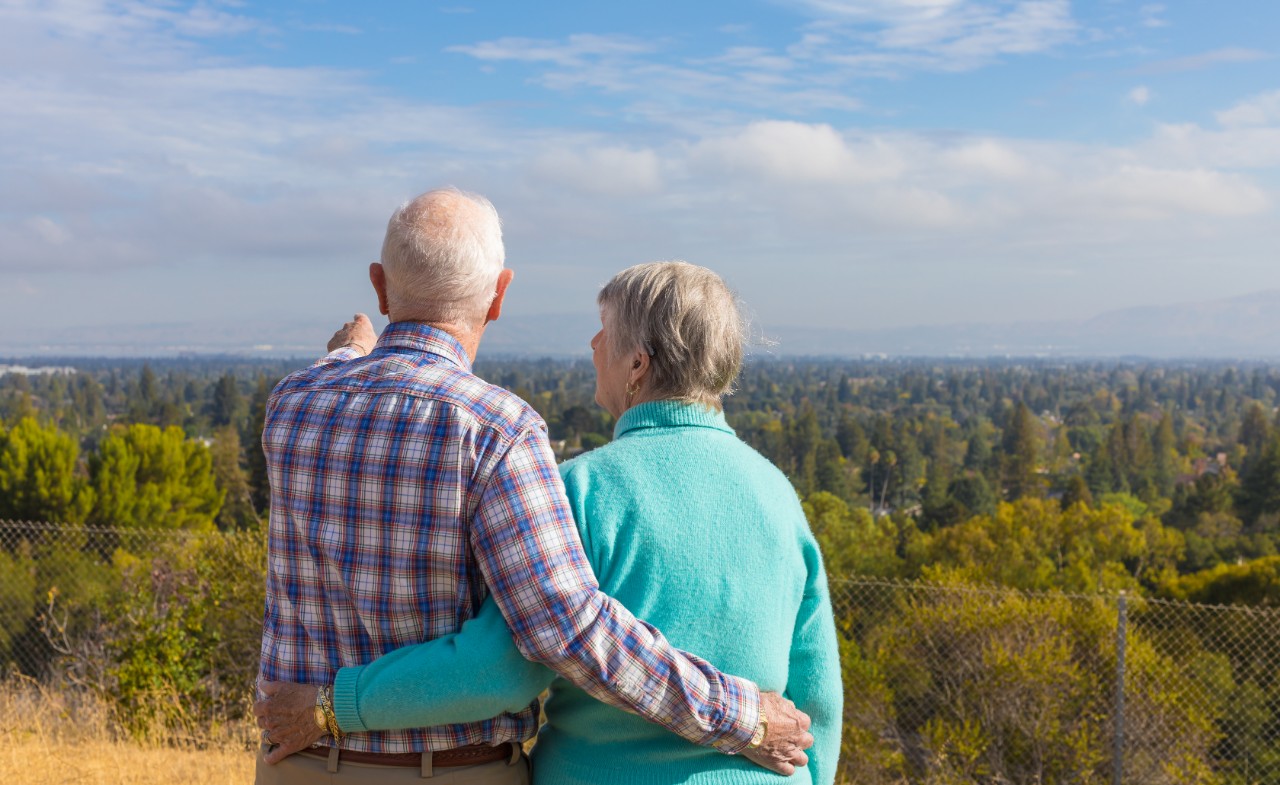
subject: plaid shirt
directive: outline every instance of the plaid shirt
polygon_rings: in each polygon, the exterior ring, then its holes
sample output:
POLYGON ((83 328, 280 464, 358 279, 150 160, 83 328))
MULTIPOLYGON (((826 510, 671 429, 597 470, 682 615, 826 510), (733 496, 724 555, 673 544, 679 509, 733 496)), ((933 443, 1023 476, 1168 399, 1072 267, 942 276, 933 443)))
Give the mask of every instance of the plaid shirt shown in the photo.
MULTIPOLYGON (((541 418, 521 399, 474 376, 463 348, 448 334, 420 323, 391 323, 368 358, 343 348, 283 380, 269 398, 263 442, 272 490, 266 604, 260 678, 314 684, 332 683, 339 667, 364 664, 397 648, 456 632, 491 591, 526 658, 546 664, 599 699, 658 722, 691 741, 736 753, 748 744, 758 721, 759 699, 756 685, 718 672, 705 661, 673 649, 661 634, 601 592, 580 544, 541 418)), ((348 735, 341 746, 360 751, 407 752, 526 740, 537 730, 537 703, 520 712, 473 723, 348 735)))

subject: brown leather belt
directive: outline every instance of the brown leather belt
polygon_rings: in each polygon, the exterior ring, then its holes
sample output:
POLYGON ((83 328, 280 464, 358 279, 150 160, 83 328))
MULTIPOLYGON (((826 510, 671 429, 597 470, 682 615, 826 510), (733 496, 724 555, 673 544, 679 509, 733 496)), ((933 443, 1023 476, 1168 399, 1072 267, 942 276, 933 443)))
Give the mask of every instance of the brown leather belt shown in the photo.
MULTIPOLYGON (((511 759, 515 754, 512 743, 504 743, 496 746, 480 745, 470 745, 431 753, 431 765, 435 767, 461 767, 511 759)), ((406 753, 379 753, 340 749, 338 756, 340 762, 356 763, 400 767, 421 767, 423 753, 414 752, 406 753)), ((300 754, 327 759, 331 748, 325 747, 301 749, 300 754)))

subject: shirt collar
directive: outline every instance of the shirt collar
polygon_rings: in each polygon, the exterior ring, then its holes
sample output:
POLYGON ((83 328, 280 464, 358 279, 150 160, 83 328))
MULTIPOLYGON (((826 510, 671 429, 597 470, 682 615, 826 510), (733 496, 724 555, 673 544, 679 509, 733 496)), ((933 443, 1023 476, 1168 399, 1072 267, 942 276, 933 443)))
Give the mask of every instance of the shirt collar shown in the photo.
POLYGON ((723 411, 702 404, 676 400, 661 400, 641 403, 625 411, 617 422, 614 431, 615 440, 632 431, 650 428, 675 427, 705 427, 730 433, 735 433, 727 424, 723 411))
POLYGON ((433 354, 460 367, 464 371, 471 372, 471 362, 464 348, 453 336, 443 330, 421 322, 403 321, 390 323, 383 331, 376 344, 375 351, 382 349, 402 349, 433 354))

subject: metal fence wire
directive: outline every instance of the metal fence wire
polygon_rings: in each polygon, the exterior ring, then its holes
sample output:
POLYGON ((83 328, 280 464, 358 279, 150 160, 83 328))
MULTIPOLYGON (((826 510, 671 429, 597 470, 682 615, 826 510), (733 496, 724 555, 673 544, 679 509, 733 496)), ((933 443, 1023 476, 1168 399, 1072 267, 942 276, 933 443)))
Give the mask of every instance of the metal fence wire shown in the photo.
MULTIPOLYGON (((845 691, 840 781, 865 785, 898 783, 1011 785, 1216 783, 1239 785, 1280 782, 1280 609, 1212 606, 1121 595, 1082 595, 856 577, 833 577, 830 583, 845 691)), ((181 695, 184 710, 226 717, 244 709, 247 687, 256 673, 266 549, 262 531, 181 533, 0 522, 0 664, 60 689, 94 689, 115 701, 122 713, 145 711, 156 692, 181 695)))

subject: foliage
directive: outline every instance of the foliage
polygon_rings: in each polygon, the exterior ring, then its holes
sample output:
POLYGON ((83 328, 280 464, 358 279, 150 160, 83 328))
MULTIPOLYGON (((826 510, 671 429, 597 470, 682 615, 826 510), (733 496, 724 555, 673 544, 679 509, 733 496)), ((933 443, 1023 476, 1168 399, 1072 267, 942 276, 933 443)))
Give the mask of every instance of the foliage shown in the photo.
POLYGON ((893 521, 887 517, 876 518, 863 508, 851 508, 837 496, 824 492, 817 492, 804 501, 803 508, 823 554, 827 572, 833 575, 893 576, 901 572, 901 559, 897 556, 899 533, 893 521))
POLYGON ((972 581, 1030 589, 1056 588, 1076 591, 1131 589, 1156 581, 1172 571, 1181 554, 1181 535, 1162 526, 1154 517, 1136 517, 1134 509, 1121 503, 1104 504, 1096 509, 1079 503, 1065 510, 1050 500, 1027 499, 999 505, 995 516, 981 516, 921 537, 913 543, 909 559, 923 575, 950 574, 961 575, 972 581))
POLYGON ((1221 564, 1211 569, 1171 579, 1164 588, 1167 595, 1180 599, 1201 603, 1221 605, 1244 605, 1252 607, 1280 607, 1280 556, 1271 556, 1240 564, 1221 564))
POLYGON ((215 480, 210 452, 203 444, 187 441, 181 429, 173 425, 163 430, 153 425, 137 424, 114 428, 104 439, 90 461, 90 478, 97 499, 90 521, 105 527, 209 530, 224 500, 215 480))
POLYGON ((140 554, 117 548, 109 563, 97 562, 100 584, 97 597, 91 592, 57 592, 66 598, 56 609, 62 667, 69 679, 89 687, 116 706, 120 722, 139 735, 158 726, 190 727, 202 718, 242 716, 248 687, 257 671, 264 595, 265 531, 260 528, 231 533, 163 538, 140 554))
MULTIPOLYGON (((842 761, 851 782, 976 783, 1073 783, 1110 781, 1116 614, 1103 600, 1087 601, 1052 595, 1028 596, 1016 592, 973 590, 949 577, 940 587, 879 593, 837 611, 848 700, 842 761)), ((1124 781, 1134 783, 1192 783, 1209 781, 1210 752, 1217 737, 1211 712, 1188 698, 1198 677, 1133 632, 1127 642, 1127 748, 1132 749, 1124 781)))
POLYGON ((78 467, 79 449, 74 439, 54 427, 40 424, 28 416, 9 429, 0 429, 0 519, 79 523, 84 521, 95 498, 78 467))
POLYGON ((0 550, 0 656, 8 654, 12 643, 24 632, 35 613, 36 595, 36 562, 32 557, 30 544, 23 541, 13 553, 0 550))

